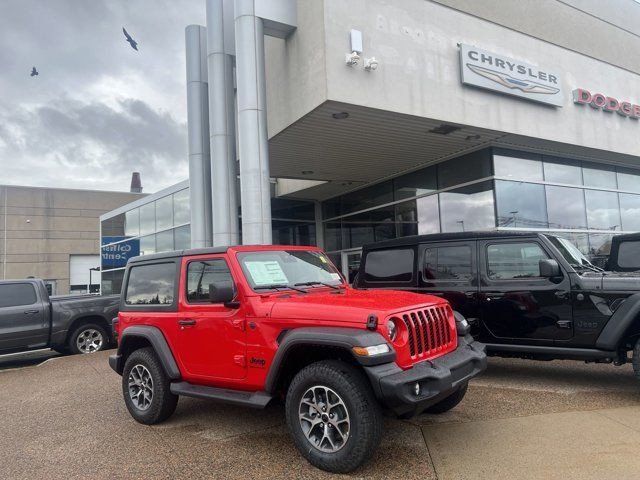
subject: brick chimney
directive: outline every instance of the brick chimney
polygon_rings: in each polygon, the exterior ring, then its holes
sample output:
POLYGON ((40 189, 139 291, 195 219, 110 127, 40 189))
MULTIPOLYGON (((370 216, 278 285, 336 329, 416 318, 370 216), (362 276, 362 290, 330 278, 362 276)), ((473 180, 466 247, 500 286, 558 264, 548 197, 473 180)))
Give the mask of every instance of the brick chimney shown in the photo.
POLYGON ((139 172, 133 172, 132 175, 131 179, 130 192, 133 193, 142 193, 142 188, 140 174, 139 172))

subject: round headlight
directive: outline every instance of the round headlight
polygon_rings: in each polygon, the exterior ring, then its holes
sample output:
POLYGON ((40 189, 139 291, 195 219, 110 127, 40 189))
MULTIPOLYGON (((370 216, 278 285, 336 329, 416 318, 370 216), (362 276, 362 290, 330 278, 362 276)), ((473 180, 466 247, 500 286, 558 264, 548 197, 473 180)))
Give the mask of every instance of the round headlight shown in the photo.
POLYGON ((388 320, 387 323, 388 335, 391 341, 395 341, 397 337, 397 328, 395 322, 392 320, 388 320))

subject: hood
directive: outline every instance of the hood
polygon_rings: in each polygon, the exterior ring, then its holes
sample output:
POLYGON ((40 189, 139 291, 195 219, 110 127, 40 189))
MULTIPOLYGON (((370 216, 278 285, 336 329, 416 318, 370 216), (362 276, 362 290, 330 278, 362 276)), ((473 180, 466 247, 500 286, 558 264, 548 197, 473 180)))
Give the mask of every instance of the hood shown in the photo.
POLYGON ((584 289, 601 289, 605 291, 633 291, 640 292, 640 272, 605 272, 603 273, 589 272, 581 276, 584 289))
POLYGON ((357 290, 349 288, 339 291, 311 290, 306 294, 284 297, 276 297, 271 313, 272 318, 291 319, 307 319, 317 321, 342 321, 350 323, 366 323, 369 315, 374 314, 381 320, 391 314, 419 307, 445 303, 443 299, 432 296, 401 291, 389 290, 357 290))

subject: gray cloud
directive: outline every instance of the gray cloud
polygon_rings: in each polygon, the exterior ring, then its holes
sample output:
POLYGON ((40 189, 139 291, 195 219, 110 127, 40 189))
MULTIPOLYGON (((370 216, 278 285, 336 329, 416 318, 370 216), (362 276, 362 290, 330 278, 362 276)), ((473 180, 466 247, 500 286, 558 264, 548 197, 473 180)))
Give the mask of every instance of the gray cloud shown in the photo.
POLYGON ((128 188, 130 173, 135 170, 141 171, 146 192, 152 192, 186 178, 188 173, 186 142, 186 104, 184 62, 184 28, 188 23, 204 23, 204 0, 145 0, 111 1, 61 0, 44 2, 37 0, 3 0, 0 24, 0 183, 123 190, 128 188), (121 30, 123 25, 139 43, 140 52, 133 51, 125 41, 121 30), (36 65, 40 73, 38 77, 28 77, 32 65, 36 65))

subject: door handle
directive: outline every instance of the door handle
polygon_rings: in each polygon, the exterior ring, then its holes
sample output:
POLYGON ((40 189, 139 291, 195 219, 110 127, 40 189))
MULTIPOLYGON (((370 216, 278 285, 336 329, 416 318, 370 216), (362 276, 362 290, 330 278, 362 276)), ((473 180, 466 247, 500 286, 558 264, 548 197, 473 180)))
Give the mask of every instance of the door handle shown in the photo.
POLYGON ((27 310, 23 312, 25 313, 23 314, 29 315, 36 314, 40 311, 38 310, 27 310))
POLYGON ((181 326, 193 326, 196 324, 196 320, 192 319, 186 319, 182 320, 179 320, 178 323, 181 326))

